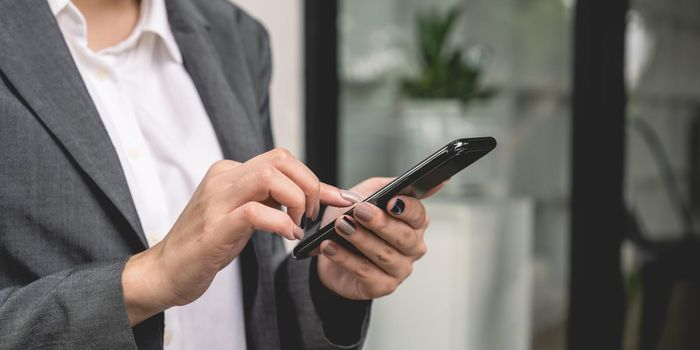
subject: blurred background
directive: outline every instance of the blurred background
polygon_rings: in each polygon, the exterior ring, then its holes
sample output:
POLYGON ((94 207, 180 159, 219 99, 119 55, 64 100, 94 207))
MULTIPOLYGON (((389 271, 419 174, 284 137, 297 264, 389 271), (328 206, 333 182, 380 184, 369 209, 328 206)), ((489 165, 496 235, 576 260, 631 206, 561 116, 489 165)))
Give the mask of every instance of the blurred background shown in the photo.
POLYGON ((453 179, 441 194, 426 201, 432 224, 425 237, 430 251, 416 266, 413 274, 394 295, 375 301, 366 349, 700 349, 700 250, 697 229, 700 206, 700 32, 700 4, 697 0, 633 1, 520 0, 236 0, 269 28, 275 58, 272 94, 273 127, 278 146, 287 147, 308 163, 321 179, 347 188, 368 177, 398 175, 439 147, 458 137, 496 136, 498 149, 453 179))

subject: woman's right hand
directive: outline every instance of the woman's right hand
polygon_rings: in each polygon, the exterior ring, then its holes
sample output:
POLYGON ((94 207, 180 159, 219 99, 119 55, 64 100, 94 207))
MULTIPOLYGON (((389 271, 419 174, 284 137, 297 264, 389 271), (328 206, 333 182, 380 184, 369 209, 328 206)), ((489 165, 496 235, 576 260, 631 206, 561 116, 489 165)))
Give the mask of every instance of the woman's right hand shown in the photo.
POLYGON ((255 230, 274 232, 290 240, 303 238, 303 231, 299 226, 305 214, 314 219, 319 214, 320 203, 338 207, 347 206, 352 204, 341 197, 337 188, 320 182, 314 174, 288 151, 283 149, 275 149, 242 163, 224 160, 216 162, 208 171, 189 202, 166 237, 161 242, 129 259, 122 274, 122 283, 125 301, 130 324, 134 325, 172 306, 188 304, 200 297, 207 289, 218 271, 227 266, 242 250, 255 230), (280 210, 281 205, 287 207, 287 214, 280 210))

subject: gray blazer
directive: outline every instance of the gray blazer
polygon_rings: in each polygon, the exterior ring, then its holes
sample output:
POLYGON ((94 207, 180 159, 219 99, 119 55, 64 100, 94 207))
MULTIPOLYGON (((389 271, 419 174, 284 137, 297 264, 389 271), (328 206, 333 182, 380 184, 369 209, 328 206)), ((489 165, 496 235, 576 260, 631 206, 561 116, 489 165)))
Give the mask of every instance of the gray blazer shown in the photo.
MULTIPOLYGON (((121 287, 121 273, 127 257, 148 247, 116 153, 45 0, 0 0, 0 349, 64 348, 69 349, 162 349, 163 315, 159 314, 131 329, 128 324, 121 287)), ((205 105, 226 158, 244 161, 272 147, 268 99, 271 64, 267 35, 263 26, 226 0, 166 0, 169 20, 188 70, 205 105)), ((249 349, 342 349, 360 348, 368 325, 369 303, 346 300, 325 289, 318 281, 313 260, 297 262, 286 257, 280 237, 266 233, 255 233, 241 255, 247 343, 249 349)))

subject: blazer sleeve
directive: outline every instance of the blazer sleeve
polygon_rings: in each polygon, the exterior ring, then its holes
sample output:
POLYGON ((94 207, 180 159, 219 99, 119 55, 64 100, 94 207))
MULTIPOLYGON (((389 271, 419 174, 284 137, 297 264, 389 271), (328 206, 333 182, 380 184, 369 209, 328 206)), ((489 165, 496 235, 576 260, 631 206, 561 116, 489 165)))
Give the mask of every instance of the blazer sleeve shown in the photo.
POLYGON ((278 269, 276 276, 276 289, 278 309, 278 317, 282 349, 360 349, 364 342, 369 323, 371 301, 358 301, 346 299, 325 288, 318 279, 316 267, 316 257, 299 261, 287 256, 278 269))
MULTIPOLYGON (((318 278, 315 258, 298 261, 286 254, 281 240, 275 240, 279 243, 276 251, 284 256, 276 271, 275 282, 279 325, 282 347, 286 349, 356 349, 362 346, 369 323, 369 319, 371 302, 349 300, 341 297, 324 287, 318 278)), ((265 138, 266 149, 271 149, 274 145, 272 134, 269 104, 269 88, 272 72, 271 52, 267 32, 260 23, 254 22, 257 28, 259 53, 257 62, 261 62, 257 71, 256 82, 260 83, 258 90, 258 105, 265 138)))
POLYGON ((45 276, 26 285, 15 285, 0 280, 0 348, 9 349, 57 348, 62 349, 95 348, 108 348, 135 349, 136 345, 125 309, 121 281, 121 275, 127 258, 90 264, 45 276))

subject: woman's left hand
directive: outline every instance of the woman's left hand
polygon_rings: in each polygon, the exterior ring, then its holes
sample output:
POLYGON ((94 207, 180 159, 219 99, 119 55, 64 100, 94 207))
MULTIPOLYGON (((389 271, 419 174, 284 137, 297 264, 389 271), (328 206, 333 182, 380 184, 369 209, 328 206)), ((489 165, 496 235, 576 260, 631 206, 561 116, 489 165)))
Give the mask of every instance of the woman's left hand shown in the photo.
MULTIPOLYGON (((414 262, 422 257, 426 252, 426 246, 423 235, 430 221, 420 200, 410 196, 398 195, 390 200, 385 211, 371 204, 363 202, 357 204, 353 212, 353 216, 339 216, 349 208, 327 208, 322 222, 328 222, 337 217, 335 224, 337 232, 361 251, 367 258, 354 254, 333 241, 327 240, 321 244, 317 267, 320 280, 327 288, 348 299, 363 300, 376 298, 390 294, 411 274, 414 262)), ((364 181, 350 190, 364 198, 390 182, 393 178, 373 178, 364 181)), ((439 190, 439 186, 429 194, 439 190)))

